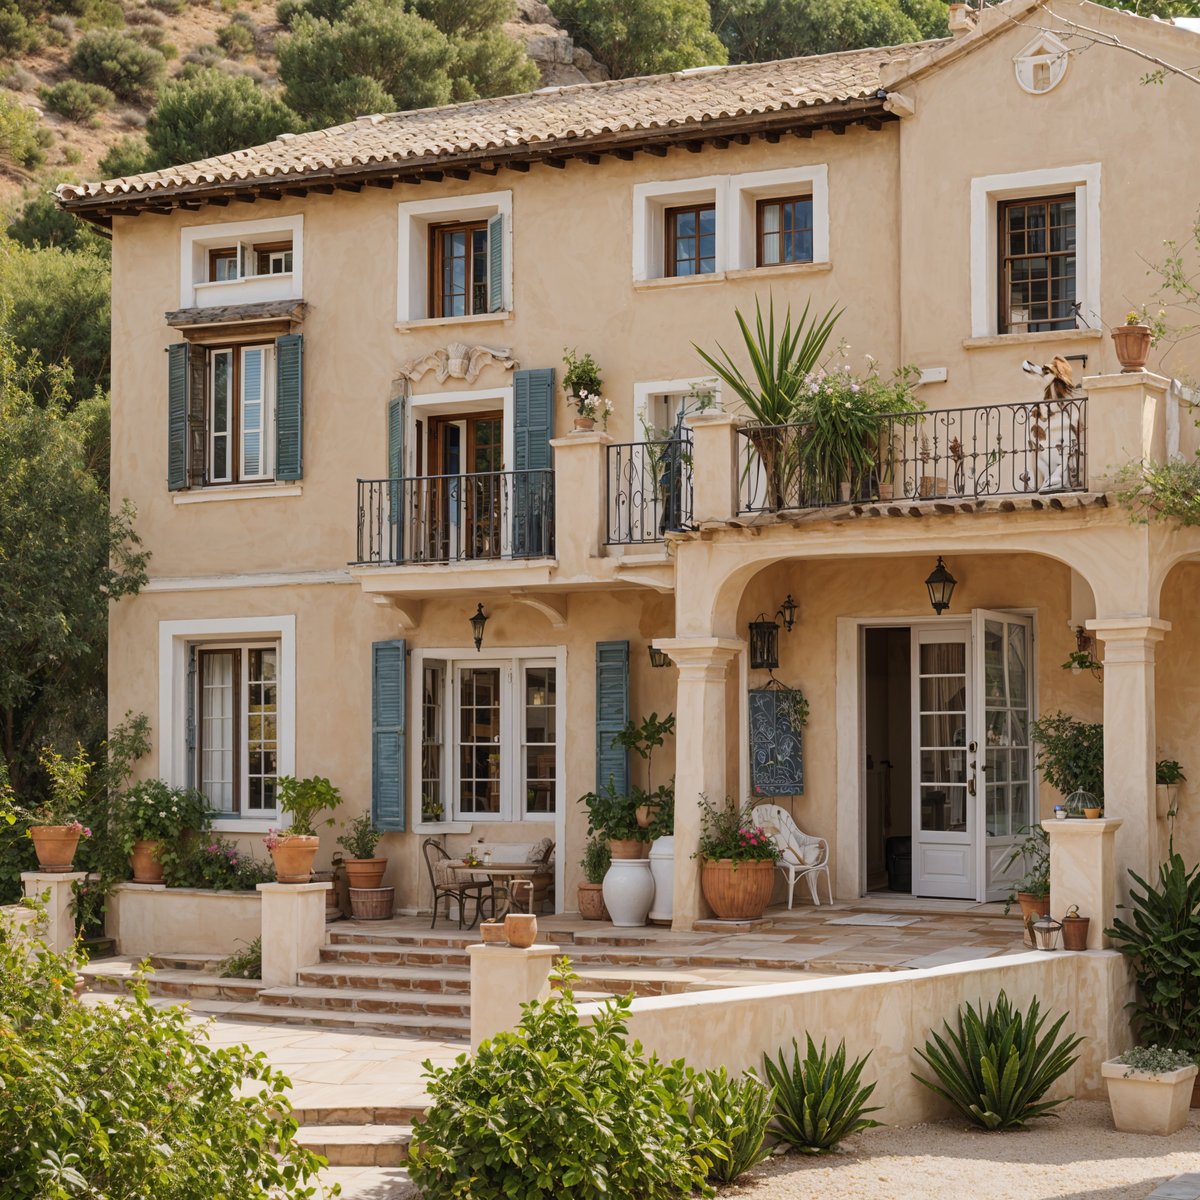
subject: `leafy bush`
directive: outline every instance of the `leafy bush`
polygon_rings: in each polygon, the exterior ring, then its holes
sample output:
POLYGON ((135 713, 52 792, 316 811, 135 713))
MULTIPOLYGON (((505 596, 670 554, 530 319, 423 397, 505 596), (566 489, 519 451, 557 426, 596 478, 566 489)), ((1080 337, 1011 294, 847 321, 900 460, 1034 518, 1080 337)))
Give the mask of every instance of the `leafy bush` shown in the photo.
POLYGON ((146 3, 152 8, 160 12, 171 15, 178 15, 182 13, 187 6, 187 0, 146 0, 146 3))
POLYGON ((152 1196, 159 1200, 182 1200, 218 1196, 231 1200, 313 1196, 320 1159, 297 1144, 287 1094, 288 1080, 245 1045, 214 1049, 183 1007, 155 1008, 140 980, 123 1001, 92 1006, 75 1001, 72 991, 78 959, 12 943, 0 928, 0 1078, 4 1084, 4 1102, 0 1107, 0 1160, 4 1165, 4 1196, 19 1200, 74 1196, 152 1196))
POLYGON ((262 979, 262 940, 260 935, 249 942, 244 950, 233 955, 222 962, 218 973, 220 977, 229 978, 262 979))
POLYGON ((105 86, 119 98, 130 103, 152 99, 161 86, 165 71, 165 62, 161 54, 121 31, 108 29, 98 29, 85 34, 76 45, 70 61, 72 73, 86 81, 105 86))
POLYGON ((164 879, 168 887, 189 887, 225 891, 253 891, 259 883, 274 881, 275 875, 273 863, 259 860, 216 834, 189 839, 180 854, 163 857, 164 879))
MULTIPOLYGON (((166 20, 162 13, 152 8, 147 7, 133 10, 126 14, 126 23, 131 26, 165 26, 166 20)), ((180 6, 182 9, 182 0, 180 0, 180 6)))
POLYGON ((67 80, 48 88, 42 88, 41 95, 47 109, 73 121, 82 122, 111 106, 114 100, 113 93, 107 88, 97 84, 86 83, 75 80, 67 80))
POLYGON ((1085 723, 1060 711, 1042 717, 1031 723, 1030 730, 1037 747, 1037 764, 1044 778, 1065 797, 1078 790, 1089 792, 1102 802, 1104 795, 1104 731, 1102 723, 1085 723))
POLYGON ((193 833, 206 829, 212 818, 205 796, 194 789, 173 788, 160 779, 142 780, 133 786, 121 802, 117 823, 124 852, 130 854, 137 840, 178 841, 193 833))
POLYGON ((932 1069, 939 1084, 913 1073, 919 1082, 954 1105, 965 1118, 984 1129, 1000 1131, 1024 1127, 1029 1121, 1049 1113, 1068 1098, 1046 1101, 1042 1099, 1052 1084, 1074 1064, 1082 1037, 1066 1035, 1059 1041, 1059 1033, 1068 1015, 1064 1012, 1043 1036, 1041 1030, 1047 1018, 1034 997, 1026 1014, 1013 1007, 1003 990, 994 1005, 959 1008, 955 1029, 944 1023, 949 1042, 933 1031, 924 1049, 915 1051, 932 1069))
POLYGON ((136 175, 151 169, 148 146, 142 138, 125 137, 119 139, 109 147, 108 151, 99 163, 100 174, 107 179, 136 175))
POLYGON ((1177 852, 1160 865, 1155 886, 1131 872, 1136 888, 1132 888, 1128 908, 1132 919, 1118 918, 1107 932, 1115 948, 1130 958, 1139 997, 1131 1004, 1135 1028, 1141 1040, 1193 1053, 1200 1052, 1200 994, 1195 983, 1200 976, 1200 865, 1188 870, 1177 852))
POLYGON ((590 1025, 579 1023, 570 989, 557 998, 526 1005, 519 1029, 483 1043, 473 1058, 461 1054, 452 1068, 425 1065, 432 1105, 410 1151, 409 1172, 427 1200, 544 1200, 566 1196, 579 1200, 623 1197, 662 1200, 693 1192, 713 1195, 705 1180, 716 1157, 716 1142, 702 1121, 692 1123, 688 1109, 689 1077, 681 1062, 668 1064, 643 1056, 640 1044, 626 1039, 630 997, 608 1000, 590 1025))
POLYGON ((710 1178, 723 1183, 732 1182, 772 1153, 764 1138, 774 1109, 775 1091, 752 1074, 732 1079, 723 1067, 715 1071, 711 1070, 693 1077, 693 1119, 708 1128, 715 1142, 713 1149, 715 1159, 710 1170, 710 1178))
POLYGON ((764 1065, 767 1081, 775 1090, 775 1131, 781 1141, 805 1154, 820 1154, 833 1150, 845 1137, 880 1124, 866 1115, 879 1109, 865 1106, 877 1084, 860 1085, 861 1074, 870 1054, 846 1067, 845 1041, 840 1042, 832 1057, 828 1054, 825 1040, 818 1052, 811 1036, 806 1034, 807 1052, 801 1061, 798 1044, 793 1038, 793 1060, 789 1066, 781 1049, 776 1062, 764 1055, 764 1065))
POLYGON ((1145 1071, 1157 1074, 1168 1073, 1193 1065, 1195 1061, 1193 1055, 1185 1051, 1159 1047, 1153 1044, 1133 1048, 1125 1052, 1117 1058, 1117 1062, 1130 1068, 1128 1074, 1134 1071, 1145 1071))
POLYGON ((0 0, 0 56, 15 57, 37 48, 41 40, 37 25, 28 19, 21 9, 21 0, 0 0))
POLYGON ((637 802, 633 797, 618 795, 610 778, 608 785, 599 792, 585 794, 578 801, 588 809, 588 835, 607 840, 649 840, 649 830, 639 826, 636 817, 637 802))
POLYGON ((317 824, 333 825, 334 819, 330 817, 318 823, 317 813, 335 810, 341 803, 341 792, 326 777, 316 776, 299 779, 289 776, 279 776, 277 783, 277 802, 280 813, 290 815, 293 820, 287 834, 302 836, 315 836, 317 824))
POLYGON ((44 149, 53 141, 52 133, 38 122, 37 114, 14 98, 0 95, 0 162, 6 162, 14 166, 29 169, 39 166, 45 161, 44 149))
POLYGON ((231 57, 237 58, 253 52, 255 47, 254 31, 241 22, 232 21, 218 32, 217 39, 218 45, 231 57))
POLYGON ((382 833, 373 828, 370 813, 363 813, 353 819, 342 834, 337 840, 337 844, 343 848, 352 859, 369 859, 374 857, 382 833))

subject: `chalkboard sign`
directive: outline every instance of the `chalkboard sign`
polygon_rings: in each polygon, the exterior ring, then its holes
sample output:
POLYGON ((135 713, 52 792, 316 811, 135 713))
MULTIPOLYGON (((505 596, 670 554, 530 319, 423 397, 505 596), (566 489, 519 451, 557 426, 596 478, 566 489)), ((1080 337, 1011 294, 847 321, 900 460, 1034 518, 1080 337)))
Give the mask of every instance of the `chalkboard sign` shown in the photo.
POLYGON ((801 691, 775 686, 750 691, 748 695, 751 784, 752 795, 757 798, 798 796, 804 793, 802 730, 807 718, 808 707, 801 691))

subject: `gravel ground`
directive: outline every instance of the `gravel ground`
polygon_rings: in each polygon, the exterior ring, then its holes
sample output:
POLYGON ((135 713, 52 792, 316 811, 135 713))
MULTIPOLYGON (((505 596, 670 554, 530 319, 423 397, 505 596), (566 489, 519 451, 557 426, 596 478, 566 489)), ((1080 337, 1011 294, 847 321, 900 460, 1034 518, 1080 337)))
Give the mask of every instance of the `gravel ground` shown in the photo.
POLYGON ((869 1130, 843 1143, 842 1152, 825 1157, 777 1156, 719 1195, 759 1200, 835 1200, 852 1197, 874 1200, 944 1200, 1143 1200, 1159 1185, 1181 1174, 1200 1171, 1200 1110, 1194 1111, 1188 1128, 1168 1138, 1117 1133, 1113 1128, 1106 1101, 1078 1101, 1066 1106, 1060 1119, 1044 1119, 1026 1131, 999 1134, 976 1132, 954 1122, 869 1130))

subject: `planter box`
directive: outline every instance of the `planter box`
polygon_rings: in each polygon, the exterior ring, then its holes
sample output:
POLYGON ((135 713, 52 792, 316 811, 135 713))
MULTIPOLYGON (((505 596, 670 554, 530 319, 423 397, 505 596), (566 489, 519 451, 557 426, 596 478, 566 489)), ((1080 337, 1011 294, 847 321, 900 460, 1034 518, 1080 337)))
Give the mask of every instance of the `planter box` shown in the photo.
POLYGON ((1115 1127, 1118 1131, 1162 1135, 1169 1135, 1183 1128, 1188 1121, 1192 1088, 1199 1069, 1195 1065, 1157 1074, 1142 1070, 1132 1069, 1115 1059, 1102 1062, 1101 1071, 1106 1083, 1115 1127))
POLYGON ((183 954, 228 956, 261 934, 261 900, 258 891, 238 892, 123 884, 115 888, 108 902, 106 933, 116 940, 118 954, 132 956, 183 954))

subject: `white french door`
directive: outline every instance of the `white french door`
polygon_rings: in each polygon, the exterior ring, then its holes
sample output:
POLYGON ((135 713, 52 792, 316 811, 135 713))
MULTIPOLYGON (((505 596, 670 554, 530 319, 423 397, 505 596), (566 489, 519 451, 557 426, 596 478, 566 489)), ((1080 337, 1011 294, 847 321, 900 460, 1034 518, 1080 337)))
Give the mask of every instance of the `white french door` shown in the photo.
POLYGON ((1033 816, 1032 755, 1029 730, 1032 705, 1032 621, 1026 616, 974 609, 970 622, 926 624, 912 627, 913 894, 922 896, 986 900, 1003 899, 1021 867, 1007 861, 1033 816))

